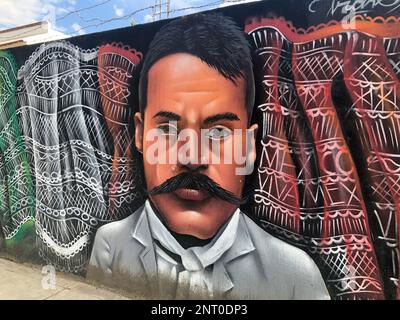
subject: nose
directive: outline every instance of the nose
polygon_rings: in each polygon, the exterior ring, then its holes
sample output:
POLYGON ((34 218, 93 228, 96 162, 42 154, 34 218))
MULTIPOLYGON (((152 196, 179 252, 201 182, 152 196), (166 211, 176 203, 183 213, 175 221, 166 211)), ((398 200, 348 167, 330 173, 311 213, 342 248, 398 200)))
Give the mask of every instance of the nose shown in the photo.
POLYGON ((178 144, 178 168, 185 169, 191 172, 197 172, 206 170, 208 168, 207 153, 203 146, 201 145, 202 141, 199 138, 199 134, 194 130, 189 129, 184 132, 186 138, 178 144))
POLYGON ((206 170, 208 167, 208 165, 206 164, 200 164, 192 163, 182 164, 180 163, 178 164, 180 168, 185 169, 188 171, 193 172, 197 172, 206 170))

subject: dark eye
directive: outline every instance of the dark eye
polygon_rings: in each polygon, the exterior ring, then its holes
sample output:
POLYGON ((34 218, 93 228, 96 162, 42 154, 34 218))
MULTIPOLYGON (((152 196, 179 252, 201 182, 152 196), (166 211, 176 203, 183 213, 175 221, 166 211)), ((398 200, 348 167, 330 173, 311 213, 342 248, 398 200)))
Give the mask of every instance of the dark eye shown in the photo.
POLYGON ((232 131, 228 128, 223 126, 217 126, 210 128, 206 134, 206 135, 209 139, 218 140, 222 140, 227 138, 231 135, 232 131))
POLYGON ((177 135, 178 129, 176 126, 171 123, 162 123, 157 126, 157 129, 161 131, 162 135, 177 135))

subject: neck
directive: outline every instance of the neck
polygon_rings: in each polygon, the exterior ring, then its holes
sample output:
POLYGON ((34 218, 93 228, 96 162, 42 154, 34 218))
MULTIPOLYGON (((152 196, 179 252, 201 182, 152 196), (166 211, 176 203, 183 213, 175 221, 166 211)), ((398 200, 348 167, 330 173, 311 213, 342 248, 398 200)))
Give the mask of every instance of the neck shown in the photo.
POLYGON ((194 236, 186 234, 180 234, 175 232, 170 229, 166 223, 164 218, 163 217, 152 202, 153 201, 149 201, 150 204, 154 212, 159 219, 179 244, 185 249, 187 249, 191 247, 201 247, 207 245, 208 243, 212 241, 213 237, 212 237, 208 239, 200 239, 194 236))
POLYGON ((184 234, 180 234, 168 229, 169 230, 171 234, 184 249, 187 249, 191 247, 199 247, 207 245, 213 238, 205 239, 200 239, 196 237, 190 235, 184 234))

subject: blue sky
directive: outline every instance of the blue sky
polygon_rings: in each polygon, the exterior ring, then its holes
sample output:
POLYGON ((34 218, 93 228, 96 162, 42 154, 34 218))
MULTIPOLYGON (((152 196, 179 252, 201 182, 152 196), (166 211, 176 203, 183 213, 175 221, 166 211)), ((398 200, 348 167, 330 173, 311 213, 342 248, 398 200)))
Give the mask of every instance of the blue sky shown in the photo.
MULTIPOLYGON (((50 20, 55 29, 64 33, 72 35, 85 34, 129 26, 133 20, 137 24, 150 22, 152 10, 150 7, 155 4, 155 0, 64 0, 0 0, 0 30, 21 25, 43 20, 50 20), (92 6, 93 8, 81 10, 92 6)), ((171 8, 173 17, 219 7, 222 1, 214 0, 171 0, 171 8), (201 8, 185 9, 191 7, 199 7, 205 6, 201 8)))

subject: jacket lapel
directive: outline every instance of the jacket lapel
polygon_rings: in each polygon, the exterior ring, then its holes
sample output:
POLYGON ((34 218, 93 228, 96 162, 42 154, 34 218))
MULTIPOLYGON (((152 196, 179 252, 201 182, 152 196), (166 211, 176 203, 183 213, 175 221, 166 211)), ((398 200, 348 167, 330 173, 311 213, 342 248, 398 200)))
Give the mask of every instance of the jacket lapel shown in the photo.
MULTIPOLYGON (((255 250, 255 247, 251 238, 246 224, 242 213, 241 211, 237 232, 236 238, 232 246, 226 253, 214 266, 213 277, 214 291, 218 294, 224 294, 233 289, 235 285, 234 280, 230 275, 229 270, 236 262, 238 262, 237 258, 247 254, 255 250)), ((250 272, 250 270, 246 270, 245 272, 250 272)))
POLYGON ((140 216, 135 226, 133 226, 132 237, 138 241, 142 246, 142 248, 139 254, 139 258, 141 262, 143 269, 149 280, 149 284, 155 289, 157 273, 157 269, 156 260, 153 243, 152 239, 145 207, 139 212, 140 216))

